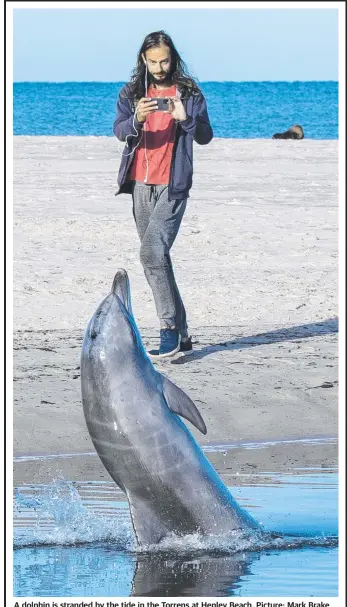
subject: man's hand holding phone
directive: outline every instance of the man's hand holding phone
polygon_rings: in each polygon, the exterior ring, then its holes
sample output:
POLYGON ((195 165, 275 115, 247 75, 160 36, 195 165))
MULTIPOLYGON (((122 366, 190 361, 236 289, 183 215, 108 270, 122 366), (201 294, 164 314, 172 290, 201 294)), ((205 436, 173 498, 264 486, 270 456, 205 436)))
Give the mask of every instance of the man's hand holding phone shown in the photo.
POLYGON ((170 97, 169 100, 169 109, 168 111, 175 120, 180 122, 181 121, 186 120, 187 116, 182 102, 180 98, 176 96, 177 97, 170 97))
POLYGON ((177 121, 182 121, 186 119, 186 113, 180 97, 169 97, 167 98, 141 98, 137 105, 136 115, 139 122, 145 122, 147 116, 156 111, 162 111, 170 114, 177 121))
POLYGON ((146 98, 141 98, 137 104, 136 113, 137 120, 140 122, 145 122, 147 116, 157 110, 157 103, 156 99, 146 98))

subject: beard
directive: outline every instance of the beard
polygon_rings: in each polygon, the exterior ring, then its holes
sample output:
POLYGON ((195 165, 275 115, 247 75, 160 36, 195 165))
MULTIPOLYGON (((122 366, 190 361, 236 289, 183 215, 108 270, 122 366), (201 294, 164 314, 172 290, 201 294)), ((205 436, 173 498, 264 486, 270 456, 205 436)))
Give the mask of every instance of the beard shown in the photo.
POLYGON ((172 80, 171 79, 171 74, 166 72, 164 76, 159 78, 149 73, 148 76, 149 83, 152 84, 171 85, 172 80))

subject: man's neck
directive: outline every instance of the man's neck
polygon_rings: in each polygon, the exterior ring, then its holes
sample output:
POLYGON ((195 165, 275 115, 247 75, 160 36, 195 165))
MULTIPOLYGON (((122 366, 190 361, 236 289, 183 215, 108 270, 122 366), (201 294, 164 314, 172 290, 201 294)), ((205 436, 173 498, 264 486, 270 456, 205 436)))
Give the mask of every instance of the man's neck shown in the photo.
POLYGON ((165 84, 163 83, 151 83, 151 86, 156 89, 159 90, 165 90, 172 87, 173 86, 172 82, 166 82, 165 84))

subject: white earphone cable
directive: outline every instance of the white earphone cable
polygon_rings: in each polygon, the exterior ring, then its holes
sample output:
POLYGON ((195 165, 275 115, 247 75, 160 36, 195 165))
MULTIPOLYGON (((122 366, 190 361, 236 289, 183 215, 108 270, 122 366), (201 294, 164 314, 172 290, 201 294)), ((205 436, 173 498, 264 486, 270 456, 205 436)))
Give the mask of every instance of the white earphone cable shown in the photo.
MULTIPOLYGON (((134 153, 136 149, 141 143, 143 134, 144 134, 144 139, 145 145, 144 149, 146 162, 146 174, 144 180, 146 184, 148 180, 149 160, 148 162, 146 139, 146 122, 145 120, 143 127, 140 138, 136 145, 133 148, 129 154, 124 154, 124 151, 122 156, 130 156, 134 153)), ((125 144, 128 149, 129 146, 128 137, 138 137, 139 133, 135 125, 136 109, 135 110, 133 120, 133 128, 136 134, 131 133, 125 137, 125 144)), ((147 98, 148 91, 147 68, 147 62, 145 61, 146 68, 145 77, 145 94, 147 98)))
MULTIPOLYGON (((149 163, 147 152, 146 141, 146 122, 145 120, 141 134, 140 138, 138 142, 129 154, 122 154, 126 157, 132 155, 141 142, 144 133, 144 152, 146 163, 146 172, 144 180, 145 184, 148 181, 149 163)), ((129 137, 138 137, 139 134, 135 126, 136 108, 135 110, 133 120, 133 127, 136 133, 137 134, 131 134, 127 135, 125 140, 126 144, 126 147, 130 148, 129 147, 128 141, 127 141, 129 137)), ((145 60, 145 94, 147 98, 148 92, 148 80, 147 67, 147 63, 145 60)))
MULTIPOLYGON (((129 147, 128 138, 131 137, 137 137, 140 135, 139 134, 135 126, 136 109, 133 118, 133 127, 136 132, 136 134, 131 134, 127 135, 125 139, 126 147, 130 148, 129 147)), ((139 145, 142 139, 142 132, 139 140, 137 144, 133 147, 132 151, 128 154, 124 154, 124 151, 123 154, 125 156, 131 156, 139 145)))

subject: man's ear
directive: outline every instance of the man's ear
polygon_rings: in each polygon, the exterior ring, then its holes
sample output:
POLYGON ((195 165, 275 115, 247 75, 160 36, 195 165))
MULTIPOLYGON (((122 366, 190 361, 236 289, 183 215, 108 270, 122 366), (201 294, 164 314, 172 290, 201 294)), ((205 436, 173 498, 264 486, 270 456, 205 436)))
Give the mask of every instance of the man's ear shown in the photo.
POLYGON ((141 55, 145 65, 147 65, 146 59, 144 54, 142 53, 141 55))

